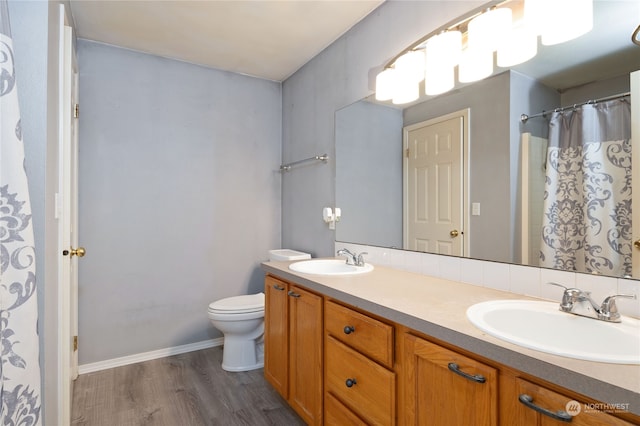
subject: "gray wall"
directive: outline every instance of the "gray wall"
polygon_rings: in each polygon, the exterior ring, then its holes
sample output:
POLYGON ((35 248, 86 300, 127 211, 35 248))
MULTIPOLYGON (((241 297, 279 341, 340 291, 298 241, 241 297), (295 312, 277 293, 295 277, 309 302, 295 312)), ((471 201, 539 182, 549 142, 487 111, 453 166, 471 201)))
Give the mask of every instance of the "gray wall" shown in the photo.
MULTIPOLYGON (((387 61, 418 39, 465 12, 486 2, 482 1, 387 1, 283 83, 283 161, 288 162, 327 152, 334 159, 334 115, 335 111, 373 93, 375 75, 387 61)), ((282 241, 284 246, 309 252, 317 256, 333 256, 334 232, 329 230, 322 220, 322 207, 335 205, 335 191, 334 187, 335 163, 331 161, 326 165, 320 164, 295 170, 283 177, 282 191, 282 241)))
POLYGON ((279 83, 224 72, 83 40, 78 43, 81 115, 80 130, 80 238, 88 253, 80 263, 79 313, 80 365, 220 337, 220 333, 211 326, 207 316, 208 303, 220 298, 261 291, 264 283, 258 263, 266 259, 268 249, 280 247, 280 205, 281 87, 279 83))
POLYGON ((342 217, 336 225, 336 241, 363 243, 385 247, 402 247, 402 109, 360 101, 346 107, 336 112, 335 120, 336 178, 336 206, 342 209, 342 217))

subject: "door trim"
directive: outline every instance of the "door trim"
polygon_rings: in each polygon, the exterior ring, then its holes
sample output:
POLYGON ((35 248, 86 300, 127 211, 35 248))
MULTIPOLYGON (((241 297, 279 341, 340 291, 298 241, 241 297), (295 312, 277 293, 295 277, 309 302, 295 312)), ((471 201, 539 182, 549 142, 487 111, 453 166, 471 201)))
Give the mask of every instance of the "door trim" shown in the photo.
MULTIPOLYGON (((638 148, 640 141, 640 70, 630 73, 631 105, 631 131, 632 153, 632 182, 640 182, 640 153, 638 148)), ((640 278, 640 248, 636 248, 633 244, 636 241, 640 240, 640 223, 640 198, 635 192, 632 196, 632 278, 640 278)))

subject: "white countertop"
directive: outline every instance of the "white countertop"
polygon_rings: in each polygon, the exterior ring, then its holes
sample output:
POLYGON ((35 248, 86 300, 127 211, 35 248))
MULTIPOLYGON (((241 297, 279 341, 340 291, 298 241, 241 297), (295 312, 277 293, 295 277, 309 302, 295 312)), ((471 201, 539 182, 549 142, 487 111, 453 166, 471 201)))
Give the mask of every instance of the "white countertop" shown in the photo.
POLYGON ((466 310, 472 305, 483 301, 516 299, 536 300, 530 297, 393 269, 375 265, 375 269, 370 273, 345 276, 331 276, 313 275, 295 272, 288 269, 289 262, 263 262, 262 266, 264 271, 364 310, 383 317, 484 357, 595 399, 605 403, 630 403, 629 411, 640 416, 640 365, 628 365, 604 363, 580 360, 553 355, 526 348, 498 339, 479 330, 467 319, 466 310))

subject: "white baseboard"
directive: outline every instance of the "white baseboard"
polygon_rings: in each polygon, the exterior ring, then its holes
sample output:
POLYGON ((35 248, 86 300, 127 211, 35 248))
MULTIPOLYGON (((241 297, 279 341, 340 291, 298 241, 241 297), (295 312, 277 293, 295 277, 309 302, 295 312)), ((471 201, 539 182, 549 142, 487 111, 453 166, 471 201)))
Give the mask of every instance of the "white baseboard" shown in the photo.
POLYGON ((223 345, 223 337, 219 338, 203 341, 190 344, 156 350, 98 362, 79 365, 78 370, 79 374, 84 374, 146 361, 180 354, 209 348, 223 345))

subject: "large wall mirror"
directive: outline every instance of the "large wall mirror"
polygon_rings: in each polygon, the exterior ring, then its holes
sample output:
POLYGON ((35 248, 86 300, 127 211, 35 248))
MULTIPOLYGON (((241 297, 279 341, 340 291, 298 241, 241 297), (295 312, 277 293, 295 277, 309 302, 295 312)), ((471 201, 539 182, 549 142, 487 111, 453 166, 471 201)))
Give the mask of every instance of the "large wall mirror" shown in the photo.
MULTIPOLYGON (((408 105, 394 105, 389 102, 376 102, 373 96, 337 110, 335 117, 336 168, 336 206, 342 208, 342 217, 336 228, 336 241, 466 256, 478 259, 556 268, 614 276, 630 276, 630 270, 623 267, 607 265, 608 260, 596 256, 595 263, 605 263, 601 270, 581 261, 571 264, 561 261, 552 265, 547 262, 555 254, 546 252, 547 265, 540 260, 544 209, 543 205, 549 144, 549 115, 520 120, 523 113, 532 116, 561 107, 616 96, 630 91, 629 73, 640 68, 640 48, 632 43, 631 36, 639 23, 640 2, 595 0, 594 5, 594 27, 587 35, 560 45, 539 47, 538 55, 528 62, 509 69, 496 68, 493 76, 477 82, 459 86, 447 93, 433 97, 422 95, 421 99, 408 105), (416 172, 408 165, 407 150, 411 135, 426 126, 438 128, 448 122, 461 131, 461 172, 455 172, 461 182, 462 218, 447 231, 462 242, 456 252, 446 247, 434 251, 411 243, 408 227, 411 194, 416 192, 407 180, 416 172)), ((440 202, 451 188, 441 185, 435 192, 440 192, 440 202)), ((617 228, 606 234, 630 233, 630 224, 625 229, 617 228)), ((436 209, 431 215, 447 216, 450 212, 436 209)), ((618 212, 607 208, 603 214, 610 218, 618 212)), ((613 183, 618 183, 627 178, 616 176, 613 183)), ((628 102, 628 97, 616 101, 628 102)))

